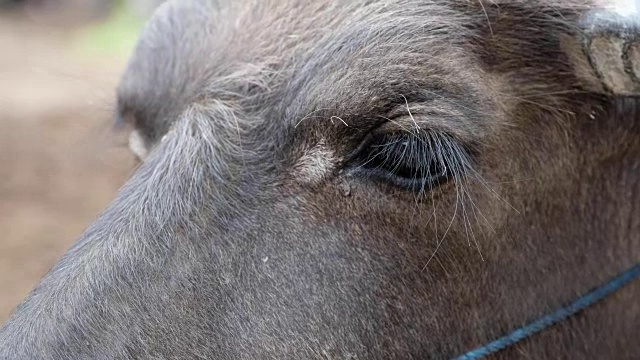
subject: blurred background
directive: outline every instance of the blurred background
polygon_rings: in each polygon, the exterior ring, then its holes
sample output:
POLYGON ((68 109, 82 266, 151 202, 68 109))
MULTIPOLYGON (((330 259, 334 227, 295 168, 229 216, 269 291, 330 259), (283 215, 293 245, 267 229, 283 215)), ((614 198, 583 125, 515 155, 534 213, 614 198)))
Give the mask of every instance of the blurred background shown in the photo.
POLYGON ((0 0, 0 323, 4 322, 12 310, 109 202, 134 169, 135 162, 126 145, 126 135, 113 128, 115 88, 123 71, 141 26, 161 0, 0 0))

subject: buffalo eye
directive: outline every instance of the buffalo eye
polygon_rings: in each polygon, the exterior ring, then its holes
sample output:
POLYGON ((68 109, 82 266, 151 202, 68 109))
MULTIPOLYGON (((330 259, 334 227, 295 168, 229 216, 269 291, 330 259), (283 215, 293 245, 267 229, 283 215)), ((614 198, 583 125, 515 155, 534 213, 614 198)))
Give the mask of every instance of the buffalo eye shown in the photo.
POLYGON ((464 175, 470 168, 470 159, 468 151, 455 139, 443 131, 416 129, 410 131, 374 132, 368 137, 350 161, 351 170, 354 175, 388 183, 407 190, 419 192, 428 191, 452 179, 456 179, 464 175))

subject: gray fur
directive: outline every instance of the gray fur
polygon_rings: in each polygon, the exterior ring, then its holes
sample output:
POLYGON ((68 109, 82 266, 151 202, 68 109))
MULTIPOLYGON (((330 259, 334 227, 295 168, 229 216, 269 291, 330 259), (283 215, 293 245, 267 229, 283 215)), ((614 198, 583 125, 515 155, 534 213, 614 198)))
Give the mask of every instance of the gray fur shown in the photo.
MULTIPOLYGON (((146 27, 118 91, 119 115, 142 133, 150 153, 114 201, 24 301, 0 331, 0 359, 334 359, 447 358, 492 339, 584 292, 638 260, 640 252, 638 206, 640 199, 640 130, 637 99, 605 95, 595 89, 580 51, 584 36, 580 23, 596 7, 586 0, 506 2, 395 0, 349 1, 286 0, 248 1, 176 0, 161 6, 146 27), (455 152, 441 152, 444 164, 457 164, 450 182, 412 192, 371 176, 349 164, 354 153, 372 131, 430 133, 455 152), (311 181, 299 174, 307 156, 325 158, 311 181), (469 149, 460 165, 449 158, 469 149)), ((637 285, 611 303, 499 355, 508 358, 523 354, 531 358, 634 357, 640 348, 632 333, 640 318, 637 285)))

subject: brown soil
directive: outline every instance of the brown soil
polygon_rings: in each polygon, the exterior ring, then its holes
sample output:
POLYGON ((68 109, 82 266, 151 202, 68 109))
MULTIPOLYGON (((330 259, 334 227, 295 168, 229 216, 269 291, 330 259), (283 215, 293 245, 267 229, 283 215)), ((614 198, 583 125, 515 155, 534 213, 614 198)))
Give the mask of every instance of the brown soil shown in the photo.
POLYGON ((72 30, 50 28, 0 14, 0 235, 0 323, 6 319, 12 310, 109 202, 134 168, 134 160, 124 145, 123 136, 115 133, 111 126, 114 89, 126 59, 84 59, 71 49, 72 30))

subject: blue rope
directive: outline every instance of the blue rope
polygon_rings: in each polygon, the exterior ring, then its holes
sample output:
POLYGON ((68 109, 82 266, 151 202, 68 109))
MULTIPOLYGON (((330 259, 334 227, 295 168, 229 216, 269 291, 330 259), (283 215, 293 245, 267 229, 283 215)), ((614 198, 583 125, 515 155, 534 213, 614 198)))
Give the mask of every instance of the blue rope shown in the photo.
POLYGON ((549 327, 570 317, 601 300, 616 291, 622 288, 636 278, 640 276, 640 262, 636 265, 612 279, 605 284, 591 291, 570 304, 551 313, 520 328, 515 330, 509 334, 457 357, 453 360, 467 360, 478 359, 500 351, 517 343, 524 339, 533 335, 549 327))

